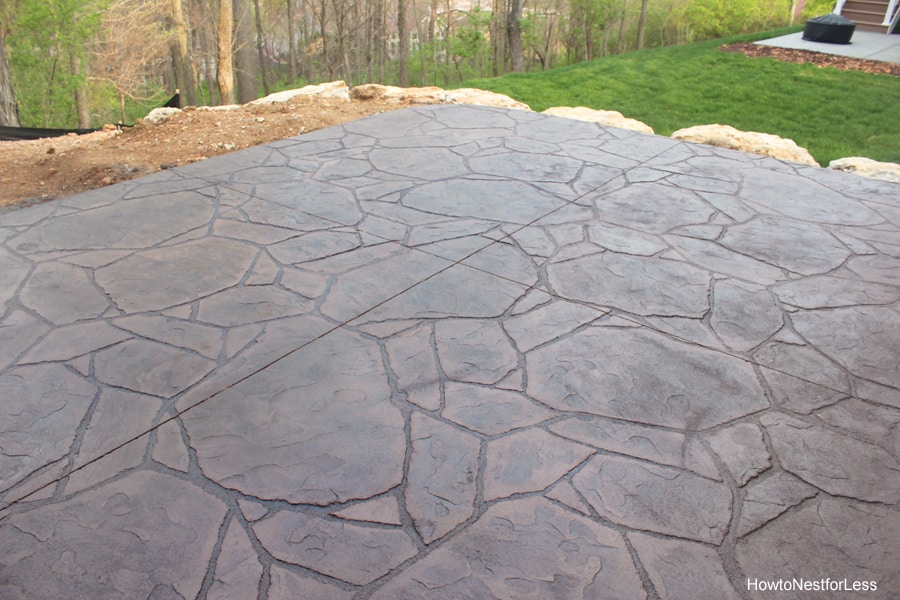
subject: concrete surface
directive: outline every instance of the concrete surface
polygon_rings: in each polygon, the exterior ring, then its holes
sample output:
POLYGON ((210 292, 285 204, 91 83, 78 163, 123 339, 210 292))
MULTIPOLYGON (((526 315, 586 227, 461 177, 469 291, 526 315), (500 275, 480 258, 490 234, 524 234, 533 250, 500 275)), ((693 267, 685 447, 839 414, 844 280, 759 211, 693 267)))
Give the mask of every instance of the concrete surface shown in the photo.
POLYGON ((837 44, 804 40, 802 31, 770 39, 755 42, 756 44, 784 48, 806 50, 839 56, 895 63, 900 63, 900 35, 891 35, 875 32, 855 30, 849 44, 837 44))
POLYGON ((767 586, 877 586, 877 590, 840 598, 889 598, 900 589, 900 312, 900 185, 675 140, 521 111, 444 105, 392 112, 0 216, 0 598, 717 598, 823 598, 812 591, 771 592, 767 586))

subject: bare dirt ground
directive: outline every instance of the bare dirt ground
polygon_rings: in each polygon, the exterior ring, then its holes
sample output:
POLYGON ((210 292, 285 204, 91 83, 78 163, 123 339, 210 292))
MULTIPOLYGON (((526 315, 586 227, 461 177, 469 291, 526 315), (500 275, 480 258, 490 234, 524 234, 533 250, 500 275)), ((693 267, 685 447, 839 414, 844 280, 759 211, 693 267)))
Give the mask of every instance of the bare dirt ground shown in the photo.
MULTIPOLYGON (((296 97, 289 102, 264 106, 246 106, 230 111, 206 111, 189 109, 160 124, 141 123, 121 130, 108 126, 107 130, 80 136, 70 136, 32 141, 0 142, 0 211, 40 203, 215 156, 361 118, 380 112, 403 108, 406 104, 392 100, 353 100, 349 102, 318 97, 296 97)), ((900 76, 900 65, 838 57, 820 53, 776 48, 747 44, 722 46, 724 51, 741 52, 750 56, 767 56, 789 62, 811 62, 817 65, 900 76)))
POLYGON ((380 100, 346 101, 323 98, 297 97, 286 103, 262 106, 245 106, 230 111, 208 111, 188 109, 159 124, 143 123, 119 130, 111 126, 95 133, 29 141, 0 142, 0 207, 26 206, 94 189, 155 172, 361 118, 380 112, 403 108, 402 102, 380 100))

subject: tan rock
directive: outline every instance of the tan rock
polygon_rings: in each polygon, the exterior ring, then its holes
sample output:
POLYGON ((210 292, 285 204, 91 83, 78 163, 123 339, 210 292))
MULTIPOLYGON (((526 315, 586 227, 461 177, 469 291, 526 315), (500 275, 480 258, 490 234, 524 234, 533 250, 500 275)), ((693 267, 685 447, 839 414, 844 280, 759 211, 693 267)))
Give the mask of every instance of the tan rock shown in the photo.
POLYGON ((507 96, 487 91, 469 88, 454 90, 445 90, 436 86, 424 87, 405 88, 376 84, 363 84, 350 89, 350 98, 357 100, 391 100, 401 103, 414 105, 451 104, 466 104, 518 109, 531 111, 530 107, 507 96))
POLYGON ((505 95, 473 88, 461 88, 463 89, 447 90, 444 103, 449 104, 469 104, 485 106, 492 106, 504 108, 510 108, 531 111, 531 108, 526 104, 517 101, 505 95))
POLYGON ((648 125, 640 121, 626 117, 617 111, 596 110, 586 107, 581 106, 577 107, 552 107, 544 111, 544 114, 597 123, 603 125, 639 131, 645 133, 653 134, 654 130, 648 125))
POLYGON ((154 124, 158 124, 167 121, 175 115, 181 113, 181 109, 173 107, 160 107, 152 110, 143 118, 143 122, 149 122, 154 124))
POLYGON ((792 140, 769 134, 754 132, 745 132, 726 125, 712 124, 714 125, 700 125, 679 130, 673 133, 671 137, 676 139, 731 149, 814 166, 820 166, 807 150, 799 146, 792 140))
POLYGON ((444 104, 447 92, 441 88, 433 86, 407 88, 377 84, 364 84, 352 88, 350 95, 353 100, 388 100, 408 104, 444 104))
POLYGON ((302 88, 273 93, 263 98, 257 99, 247 104, 251 105, 265 105, 286 102, 297 96, 315 96, 340 99, 348 101, 350 100, 349 88, 344 81, 339 80, 332 82, 324 83, 316 85, 309 85, 302 88))
POLYGON ((350 95, 351 99, 356 100, 391 99, 399 99, 407 89, 394 86, 389 86, 371 83, 369 84, 364 84, 353 87, 350 91, 350 95))
POLYGON ((828 168, 853 173, 862 176, 896 183, 900 183, 900 164, 884 162, 880 162, 864 157, 845 157, 830 162, 828 168))

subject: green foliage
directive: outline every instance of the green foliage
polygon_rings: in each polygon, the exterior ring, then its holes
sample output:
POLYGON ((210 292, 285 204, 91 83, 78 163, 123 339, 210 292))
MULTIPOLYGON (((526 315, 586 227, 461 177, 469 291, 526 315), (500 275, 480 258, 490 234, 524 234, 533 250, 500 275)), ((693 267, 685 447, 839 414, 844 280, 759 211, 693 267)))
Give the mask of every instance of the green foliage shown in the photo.
POLYGON ((17 17, 12 26, 12 33, 7 39, 10 46, 10 61, 13 79, 20 107, 20 115, 23 126, 71 127, 75 121, 74 91, 85 85, 85 74, 82 65, 86 63, 88 43, 97 32, 101 22, 103 1, 65 0, 30 0, 19 5, 17 17))
POLYGON ((577 62, 597 56, 602 53, 595 51, 595 46, 599 46, 599 40, 600 32, 612 25, 614 19, 623 17, 624 5, 623 0, 570 0, 570 9, 563 26, 566 31, 565 41, 567 57, 567 62, 577 62))
MULTIPOLYGON (((119 101, 126 96, 126 116, 166 96, 171 85, 167 4, 161 0, 0 0, 0 14, 7 28, 12 74, 24 125, 71 127, 76 124, 75 90, 87 93, 94 123, 120 119, 119 101), (110 94, 108 83, 118 86, 119 95, 110 94)), ((640 0, 528 0, 521 24, 526 70, 536 71, 627 51, 636 45, 640 0)), ((506 17, 477 7, 470 11, 442 15, 434 28, 447 36, 413 45, 406 68, 411 84, 446 86, 504 70, 510 64, 507 56, 496 56, 498 41, 491 38, 493 19, 506 17)), ((375 32, 368 22, 353 19, 372 17, 367 9, 346 14, 340 44, 333 13, 346 5, 338 0, 320 5, 329 9, 324 21, 327 32, 303 31, 299 47, 305 75, 313 82, 343 78, 353 85, 371 80, 397 84, 400 69, 397 60, 384 61, 381 49, 389 32, 375 32), (328 33, 330 65, 322 61, 324 35, 328 33)), ((789 20, 790 0, 655 0, 649 4, 644 41, 648 49, 734 33, 766 29, 789 20)), ((664 98, 679 96, 677 88, 696 85, 690 78, 679 84, 665 82, 684 65, 678 65, 657 75, 650 66, 628 67, 633 58, 624 59, 616 65, 618 80, 603 85, 628 97, 643 88, 664 98)), ((192 35, 195 67, 204 72, 198 62, 215 54, 215 3, 194 14, 192 35)), ((283 0, 263 0, 265 37, 274 54, 283 54, 285 32, 280 32, 275 13, 284 7, 283 0)), ((285 69, 273 69, 270 91, 299 86, 300 82, 289 82, 285 69)), ((830 12, 833 0, 806 0, 805 14, 830 12)), ((567 82, 566 86, 584 85, 585 91, 569 90, 570 95, 590 94, 596 86, 592 80, 567 82)), ((204 103, 215 99, 208 84, 198 83, 204 103)), ((738 79, 733 85, 724 75, 719 83, 744 90, 748 81, 738 79)), ((372 8, 375 0, 364 0, 359 6, 372 8)), ((708 97, 721 97, 720 90, 709 90, 708 97)))
POLYGON ((788 24, 790 5, 783 0, 694 0, 687 5, 685 15, 697 40, 717 38, 754 31, 763 31, 788 24))
POLYGON ((489 70, 491 54, 489 35, 492 13, 481 9, 477 5, 474 10, 467 14, 467 24, 456 31, 448 41, 448 49, 456 65, 456 69, 460 78, 471 77, 473 72, 483 77, 489 70))
POLYGON ((540 73, 512 74, 496 78, 467 81, 460 85, 504 93, 540 111, 552 106, 581 106, 617 111, 651 125, 658 134, 667 135, 678 129, 700 124, 721 123, 743 130, 770 133, 795 140, 823 164, 842 156, 865 156, 880 161, 900 162, 900 124, 895 117, 900 107, 900 78, 783 62, 718 51, 721 44, 764 39, 799 30, 791 29, 674 47, 637 51, 540 73))
MULTIPOLYGON (((120 123, 122 119, 119 94, 114 85, 108 82, 90 82, 90 104, 92 108, 92 118, 93 126, 108 123, 120 123)), ((125 96, 125 124, 134 124, 139 118, 143 118, 152 110, 160 106, 169 97, 155 97, 148 100, 136 100, 125 96)))
MULTIPOLYGON (((286 73, 270 84, 269 89, 270 94, 288 90, 298 89, 310 84, 307 80, 302 78, 292 81, 286 73)), ((203 81, 201 84, 200 98, 209 99, 208 87, 207 82, 203 81)), ((260 98, 264 95, 261 89, 259 94, 260 98)))
POLYGON ((835 0, 806 0, 802 14, 803 23, 807 19, 828 14, 834 9, 835 4, 835 0))
MULTIPOLYGON (((454 63, 448 59, 448 53, 446 49, 446 44, 439 40, 419 43, 411 52, 408 67, 408 76, 410 85, 424 86, 431 85, 445 86, 450 84, 456 71, 454 63)), ((470 76, 477 76, 479 73, 470 73, 470 76)))

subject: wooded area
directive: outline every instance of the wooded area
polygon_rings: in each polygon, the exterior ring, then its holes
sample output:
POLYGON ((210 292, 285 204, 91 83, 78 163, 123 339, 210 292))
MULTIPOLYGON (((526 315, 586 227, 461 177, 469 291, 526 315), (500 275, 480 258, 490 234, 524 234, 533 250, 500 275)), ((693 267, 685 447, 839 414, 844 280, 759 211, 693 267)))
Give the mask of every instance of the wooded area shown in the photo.
MULTIPOLYGON (((781 26, 798 16, 804 5, 785 0, 0 0, 0 124, 40 127, 89 127, 108 122, 130 122, 178 91, 182 105, 242 104, 270 92, 311 83, 343 79, 350 85, 372 82, 399 85, 452 85, 470 78, 555 67, 639 48, 677 44, 781 26)), ((804 15, 825 13, 831 9, 831 0, 808 0, 804 15)))

